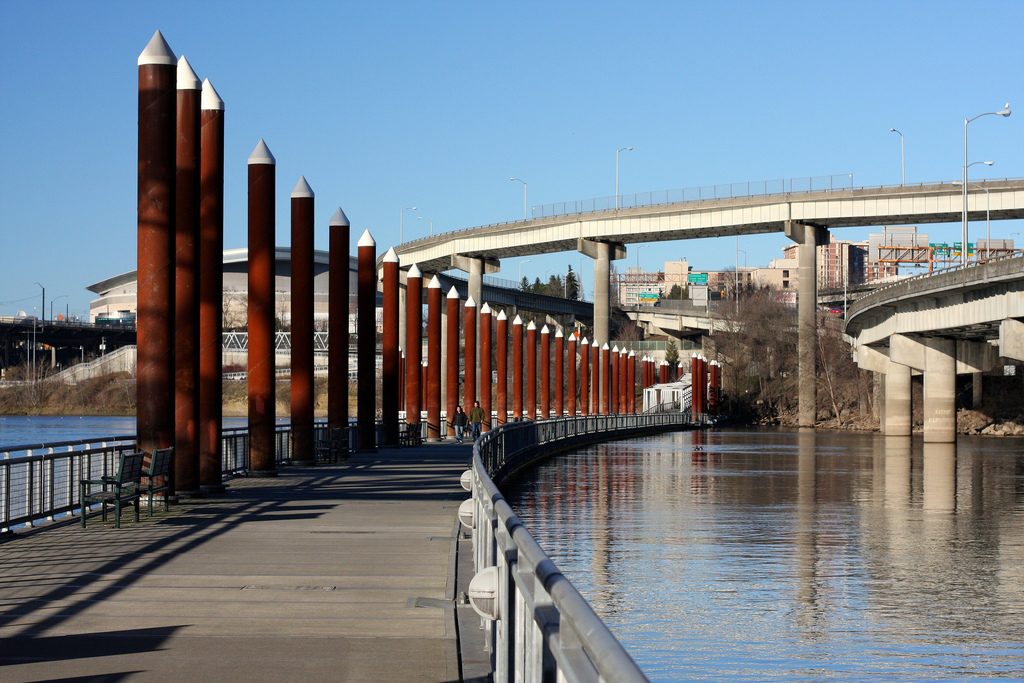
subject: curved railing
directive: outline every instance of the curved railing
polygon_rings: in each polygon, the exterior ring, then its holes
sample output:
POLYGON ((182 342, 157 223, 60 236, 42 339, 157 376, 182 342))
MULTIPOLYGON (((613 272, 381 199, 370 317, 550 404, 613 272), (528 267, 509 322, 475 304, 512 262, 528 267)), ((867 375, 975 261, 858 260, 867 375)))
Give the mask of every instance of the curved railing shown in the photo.
POLYGON ((483 617, 495 681, 571 680, 646 681, 645 675, 585 599, 556 566, 517 517, 497 487, 507 476, 555 453, 595 442, 648 432, 678 429, 689 425, 687 414, 667 414, 575 417, 535 422, 510 423, 483 435, 474 446, 471 485, 473 496, 460 507, 460 518, 473 527, 474 565, 477 573, 469 587, 470 601, 483 617))

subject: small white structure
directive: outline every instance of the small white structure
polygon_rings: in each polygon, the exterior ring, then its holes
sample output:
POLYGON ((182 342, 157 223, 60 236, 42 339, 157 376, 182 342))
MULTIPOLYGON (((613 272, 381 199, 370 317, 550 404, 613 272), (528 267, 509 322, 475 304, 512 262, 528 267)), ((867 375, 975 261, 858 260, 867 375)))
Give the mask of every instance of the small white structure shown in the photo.
POLYGON ((691 376, 688 372, 675 382, 653 384, 643 390, 643 412, 686 412, 690 410, 691 404, 691 376))

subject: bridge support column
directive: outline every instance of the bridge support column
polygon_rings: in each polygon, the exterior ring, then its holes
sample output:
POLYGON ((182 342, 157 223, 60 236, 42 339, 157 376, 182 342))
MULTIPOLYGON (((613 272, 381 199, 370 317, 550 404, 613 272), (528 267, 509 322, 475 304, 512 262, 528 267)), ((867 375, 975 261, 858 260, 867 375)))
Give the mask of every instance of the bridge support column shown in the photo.
POLYGON ((912 408, 911 379, 912 371, 910 367, 889 360, 887 364, 884 380, 885 391, 884 408, 884 425, 881 430, 886 436, 911 436, 912 408))
MULTIPOLYGON (((914 338, 904 335, 897 334, 890 337, 890 361, 921 370, 924 375, 924 441, 931 443, 954 443, 956 438, 955 384, 957 366, 957 341, 938 338, 914 338)), ((890 423, 893 413, 890 409, 886 421, 886 427, 891 432, 894 427, 890 423)), ((891 378, 887 374, 887 404, 893 395, 888 389, 891 378)))
POLYGON ((428 285, 427 301, 428 305, 428 338, 427 349, 428 353, 426 389, 427 431, 428 442, 437 442, 441 439, 440 424, 441 389, 441 286, 438 278, 435 274, 428 285))
POLYGON ((1024 322, 1013 319, 1002 320, 999 329, 998 347, 1000 356, 1013 359, 1019 361, 1024 361, 1024 322))
POLYGON ((313 434, 314 412, 314 331, 313 327, 314 311, 314 194, 304 177, 300 177, 291 194, 291 374, 290 392, 292 435, 292 459, 298 462, 312 462, 314 458, 313 434))
POLYGON ((594 259, 594 311, 593 344, 598 348, 609 341, 610 300, 609 296, 610 286, 610 261, 619 259, 626 258, 626 249, 624 245, 617 243, 595 241, 579 238, 577 247, 578 251, 594 259))
POLYGON ((813 427, 817 419, 816 400, 816 373, 817 351, 816 326, 817 304, 817 279, 816 254, 817 246, 828 243, 828 232, 824 228, 788 221, 785 225, 785 235, 799 244, 798 255, 799 260, 798 329, 798 423, 800 427, 813 427))

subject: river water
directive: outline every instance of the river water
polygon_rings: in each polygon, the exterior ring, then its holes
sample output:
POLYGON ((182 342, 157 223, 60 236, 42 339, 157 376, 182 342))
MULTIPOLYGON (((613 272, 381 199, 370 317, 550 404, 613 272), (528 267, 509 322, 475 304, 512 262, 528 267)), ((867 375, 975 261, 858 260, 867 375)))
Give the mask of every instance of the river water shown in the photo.
POLYGON ((868 434, 753 430, 688 432, 604 444, 552 459, 505 489, 510 503, 562 570, 572 580, 653 680, 882 680, 886 681, 1024 678, 1024 440, 963 438, 957 447, 868 434))
MULTIPOLYGON (((10 446, 47 443, 105 437, 134 435, 136 430, 136 417, 84 416, 0 416, 0 450, 10 446)), ((224 418, 224 427, 233 427, 244 426, 248 421, 244 418, 224 418)))

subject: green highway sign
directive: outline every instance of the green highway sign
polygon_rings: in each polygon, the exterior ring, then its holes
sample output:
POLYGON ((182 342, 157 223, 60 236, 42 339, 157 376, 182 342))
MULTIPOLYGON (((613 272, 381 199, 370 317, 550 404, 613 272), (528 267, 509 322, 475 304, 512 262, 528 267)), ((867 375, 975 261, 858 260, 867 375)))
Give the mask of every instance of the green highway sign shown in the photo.
POLYGON ((708 273, 689 273, 687 279, 688 284, 697 284, 706 285, 708 282, 708 273))

